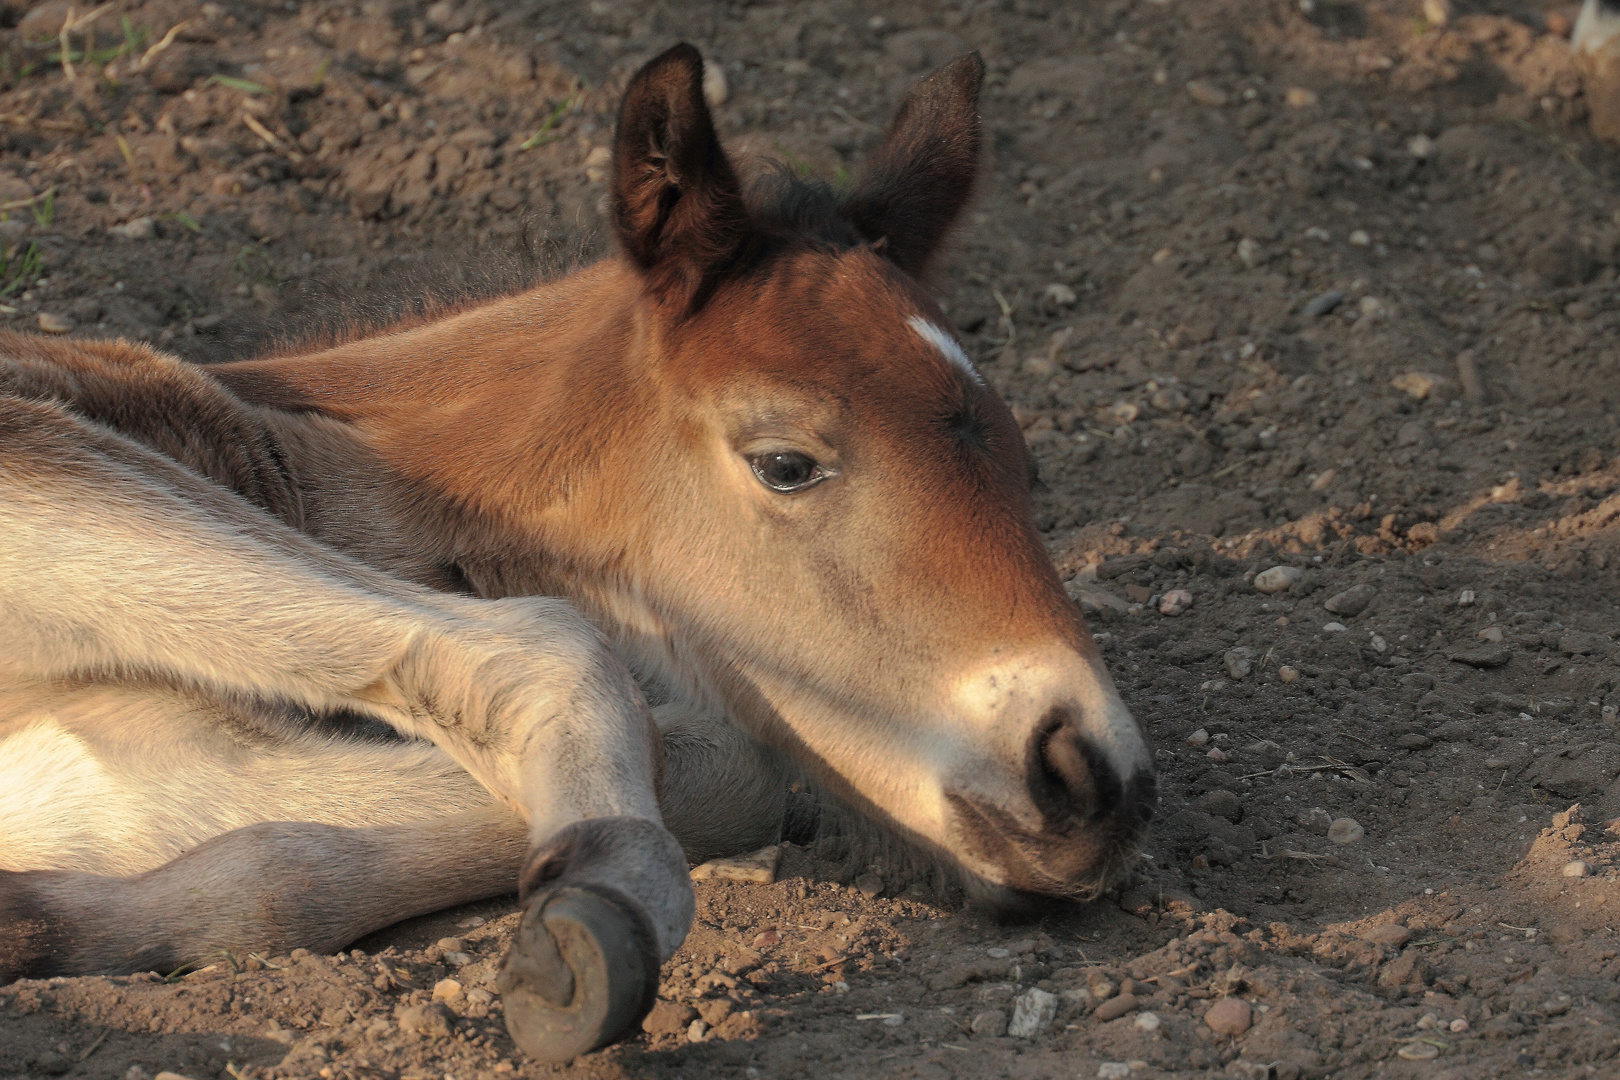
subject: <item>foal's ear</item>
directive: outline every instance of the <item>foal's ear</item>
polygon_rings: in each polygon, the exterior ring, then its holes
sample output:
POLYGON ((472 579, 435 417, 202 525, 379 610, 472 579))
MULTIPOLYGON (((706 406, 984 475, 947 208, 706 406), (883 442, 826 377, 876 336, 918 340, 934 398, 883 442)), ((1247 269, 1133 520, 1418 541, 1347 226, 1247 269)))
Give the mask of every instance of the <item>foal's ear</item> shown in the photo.
POLYGON ((972 51, 938 70, 915 87, 903 102, 883 142, 870 155, 863 175, 844 201, 844 213, 866 241, 878 244, 890 260, 914 276, 923 270, 968 199, 979 164, 981 133, 978 100, 985 70, 980 54, 972 51))
POLYGON ((749 220, 738 179, 720 145, 702 92, 703 63, 699 50, 683 42, 645 64, 628 86, 620 110, 615 140, 613 209, 617 233, 625 251, 645 271, 655 295, 685 311, 700 302, 708 285, 738 253, 749 233, 749 220))

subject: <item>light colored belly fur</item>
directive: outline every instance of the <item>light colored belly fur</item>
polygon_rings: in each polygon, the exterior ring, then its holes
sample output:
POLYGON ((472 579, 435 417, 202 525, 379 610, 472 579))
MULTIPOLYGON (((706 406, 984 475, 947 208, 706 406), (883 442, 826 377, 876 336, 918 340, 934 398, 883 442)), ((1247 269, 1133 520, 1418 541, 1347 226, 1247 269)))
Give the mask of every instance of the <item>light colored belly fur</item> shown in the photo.
POLYGON ((353 827, 427 820, 492 804, 492 797, 444 753, 429 743, 350 740, 305 730, 272 737, 241 729, 221 705, 164 689, 99 686, 78 688, 30 687, 0 689, 0 870, 60 869, 124 876, 157 867, 204 840, 240 827, 263 822, 298 821, 353 827))

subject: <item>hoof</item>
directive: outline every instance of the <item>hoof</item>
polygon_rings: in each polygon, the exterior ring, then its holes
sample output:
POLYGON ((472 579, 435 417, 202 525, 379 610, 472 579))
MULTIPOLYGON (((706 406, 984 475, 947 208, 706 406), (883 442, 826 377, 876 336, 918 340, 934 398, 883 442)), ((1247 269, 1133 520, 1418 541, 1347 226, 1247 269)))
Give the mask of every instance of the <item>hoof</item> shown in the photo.
POLYGON ((649 932, 638 917, 619 902, 594 891, 563 887, 532 898, 498 978, 507 1029, 524 1055, 542 1062, 564 1062, 633 1034, 655 1000, 659 967, 649 932))

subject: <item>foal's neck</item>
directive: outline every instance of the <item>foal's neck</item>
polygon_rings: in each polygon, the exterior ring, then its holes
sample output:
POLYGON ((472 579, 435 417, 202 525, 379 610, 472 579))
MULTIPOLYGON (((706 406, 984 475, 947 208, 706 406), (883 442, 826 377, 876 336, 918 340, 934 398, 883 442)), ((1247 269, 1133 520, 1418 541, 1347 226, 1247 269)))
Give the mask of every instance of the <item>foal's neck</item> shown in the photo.
POLYGON ((305 531, 379 568, 425 584, 492 595, 559 591, 558 566, 510 558, 514 549, 533 551, 535 536, 581 515, 580 502, 604 498, 598 486, 580 483, 599 455, 601 429, 634 410, 647 389, 634 374, 636 358, 647 352, 638 278, 621 260, 609 259, 555 282, 417 326, 383 333, 311 353, 257 359, 209 369, 242 399, 261 408, 286 449, 287 465, 303 495, 305 531))

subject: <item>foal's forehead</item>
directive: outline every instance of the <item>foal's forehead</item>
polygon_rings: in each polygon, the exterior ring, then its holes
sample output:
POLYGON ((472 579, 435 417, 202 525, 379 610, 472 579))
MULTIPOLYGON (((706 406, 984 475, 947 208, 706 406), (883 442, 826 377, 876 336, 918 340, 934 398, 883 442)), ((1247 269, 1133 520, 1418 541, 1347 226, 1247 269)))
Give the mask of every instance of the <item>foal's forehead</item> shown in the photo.
POLYGON ((866 248, 837 253, 813 252, 787 262, 777 283, 794 315, 783 328, 802 339, 800 344, 821 353, 828 366, 822 373, 835 379, 854 373, 837 371, 839 357, 865 373, 885 375, 905 381, 928 384, 945 391, 964 382, 977 389, 985 386, 984 379, 963 349, 943 312, 915 280, 866 248))

